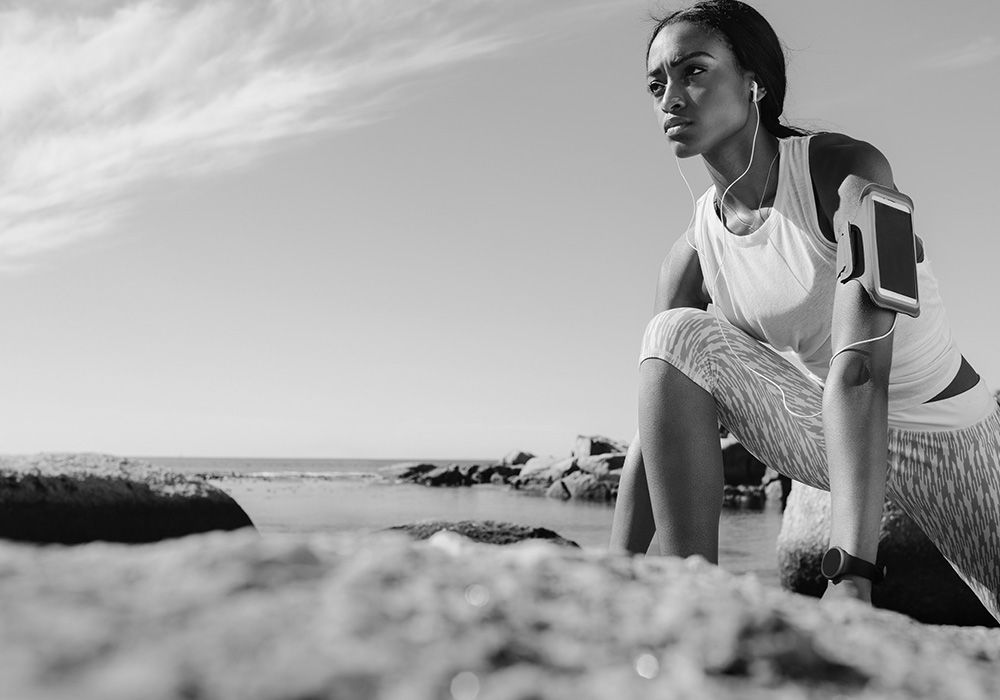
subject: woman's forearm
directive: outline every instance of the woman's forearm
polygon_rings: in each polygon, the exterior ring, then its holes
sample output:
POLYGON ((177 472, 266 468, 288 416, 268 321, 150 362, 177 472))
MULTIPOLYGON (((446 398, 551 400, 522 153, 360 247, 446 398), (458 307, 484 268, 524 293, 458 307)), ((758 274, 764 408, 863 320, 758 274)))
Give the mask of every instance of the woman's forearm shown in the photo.
POLYGON ((824 391, 823 412, 832 504, 830 546, 840 546, 850 554, 875 563, 878 545, 879 530, 885 495, 887 467, 887 389, 872 380, 853 385, 834 380, 824 391))

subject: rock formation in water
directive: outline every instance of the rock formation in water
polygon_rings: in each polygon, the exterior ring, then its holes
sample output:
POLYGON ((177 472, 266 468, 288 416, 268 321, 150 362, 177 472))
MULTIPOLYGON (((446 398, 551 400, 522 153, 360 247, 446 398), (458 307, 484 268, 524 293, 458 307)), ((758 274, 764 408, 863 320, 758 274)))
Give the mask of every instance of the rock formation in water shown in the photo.
MULTIPOLYGON (((522 492, 563 500, 571 499, 611 503, 615 501, 627 450, 627 443, 602 436, 579 436, 576 440, 570 457, 538 456, 517 449, 492 465, 439 465, 423 463, 404 463, 383 468, 382 475, 395 480, 430 486, 470 486, 487 483, 505 485, 522 492)), ((719 439, 723 454, 725 490, 723 503, 728 507, 758 509, 763 508, 766 497, 764 486, 766 467, 732 437, 724 435, 719 439)))
POLYGON ((232 498, 202 479, 157 468, 141 461, 96 454, 43 454, 23 457, 0 457, 0 538, 33 542, 73 544, 98 540, 133 543, 148 542, 218 529, 229 530, 253 526, 248 516, 232 498))

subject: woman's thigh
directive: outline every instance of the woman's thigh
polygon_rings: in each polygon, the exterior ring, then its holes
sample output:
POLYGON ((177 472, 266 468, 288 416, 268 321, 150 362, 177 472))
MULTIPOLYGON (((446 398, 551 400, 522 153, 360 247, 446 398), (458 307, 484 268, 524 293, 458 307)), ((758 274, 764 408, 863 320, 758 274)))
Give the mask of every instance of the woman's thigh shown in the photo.
POLYGON ((694 309, 672 309, 656 316, 647 326, 640 359, 659 358, 673 365, 714 397, 721 423, 756 457, 782 474, 821 489, 829 488, 822 420, 822 387, 791 362, 725 321, 707 312, 694 309))
POLYGON ((1000 619, 1000 480, 1000 406, 992 415, 977 425, 955 431, 935 432, 889 430, 890 467, 887 488, 888 495, 916 522, 995 617, 1000 619))

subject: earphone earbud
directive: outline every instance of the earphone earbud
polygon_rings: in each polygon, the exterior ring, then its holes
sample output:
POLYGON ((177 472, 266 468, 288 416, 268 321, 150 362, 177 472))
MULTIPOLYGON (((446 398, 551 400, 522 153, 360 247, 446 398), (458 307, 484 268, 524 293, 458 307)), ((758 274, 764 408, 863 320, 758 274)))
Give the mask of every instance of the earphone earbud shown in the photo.
POLYGON ((756 81, 752 81, 751 85, 752 95, 752 101, 756 103, 759 101, 758 94, 758 86, 756 81))

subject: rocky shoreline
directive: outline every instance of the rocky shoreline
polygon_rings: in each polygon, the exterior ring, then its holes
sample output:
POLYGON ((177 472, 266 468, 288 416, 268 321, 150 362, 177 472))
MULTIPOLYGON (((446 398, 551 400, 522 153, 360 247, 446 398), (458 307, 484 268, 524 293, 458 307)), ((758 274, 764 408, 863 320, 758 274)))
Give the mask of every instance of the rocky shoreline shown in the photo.
MULTIPOLYGON (((486 484, 498 485, 529 494, 562 500, 580 500, 613 504, 617 496, 618 486, 628 447, 626 443, 601 436, 580 436, 577 440, 569 457, 539 456, 516 449, 493 464, 444 464, 412 462, 392 465, 381 470, 383 475, 396 481, 434 487, 464 487, 486 484)), ((770 470, 732 437, 724 434, 719 438, 723 456, 725 490, 723 503, 726 508, 758 510, 763 509, 769 496, 785 502, 791 482, 770 470)))

